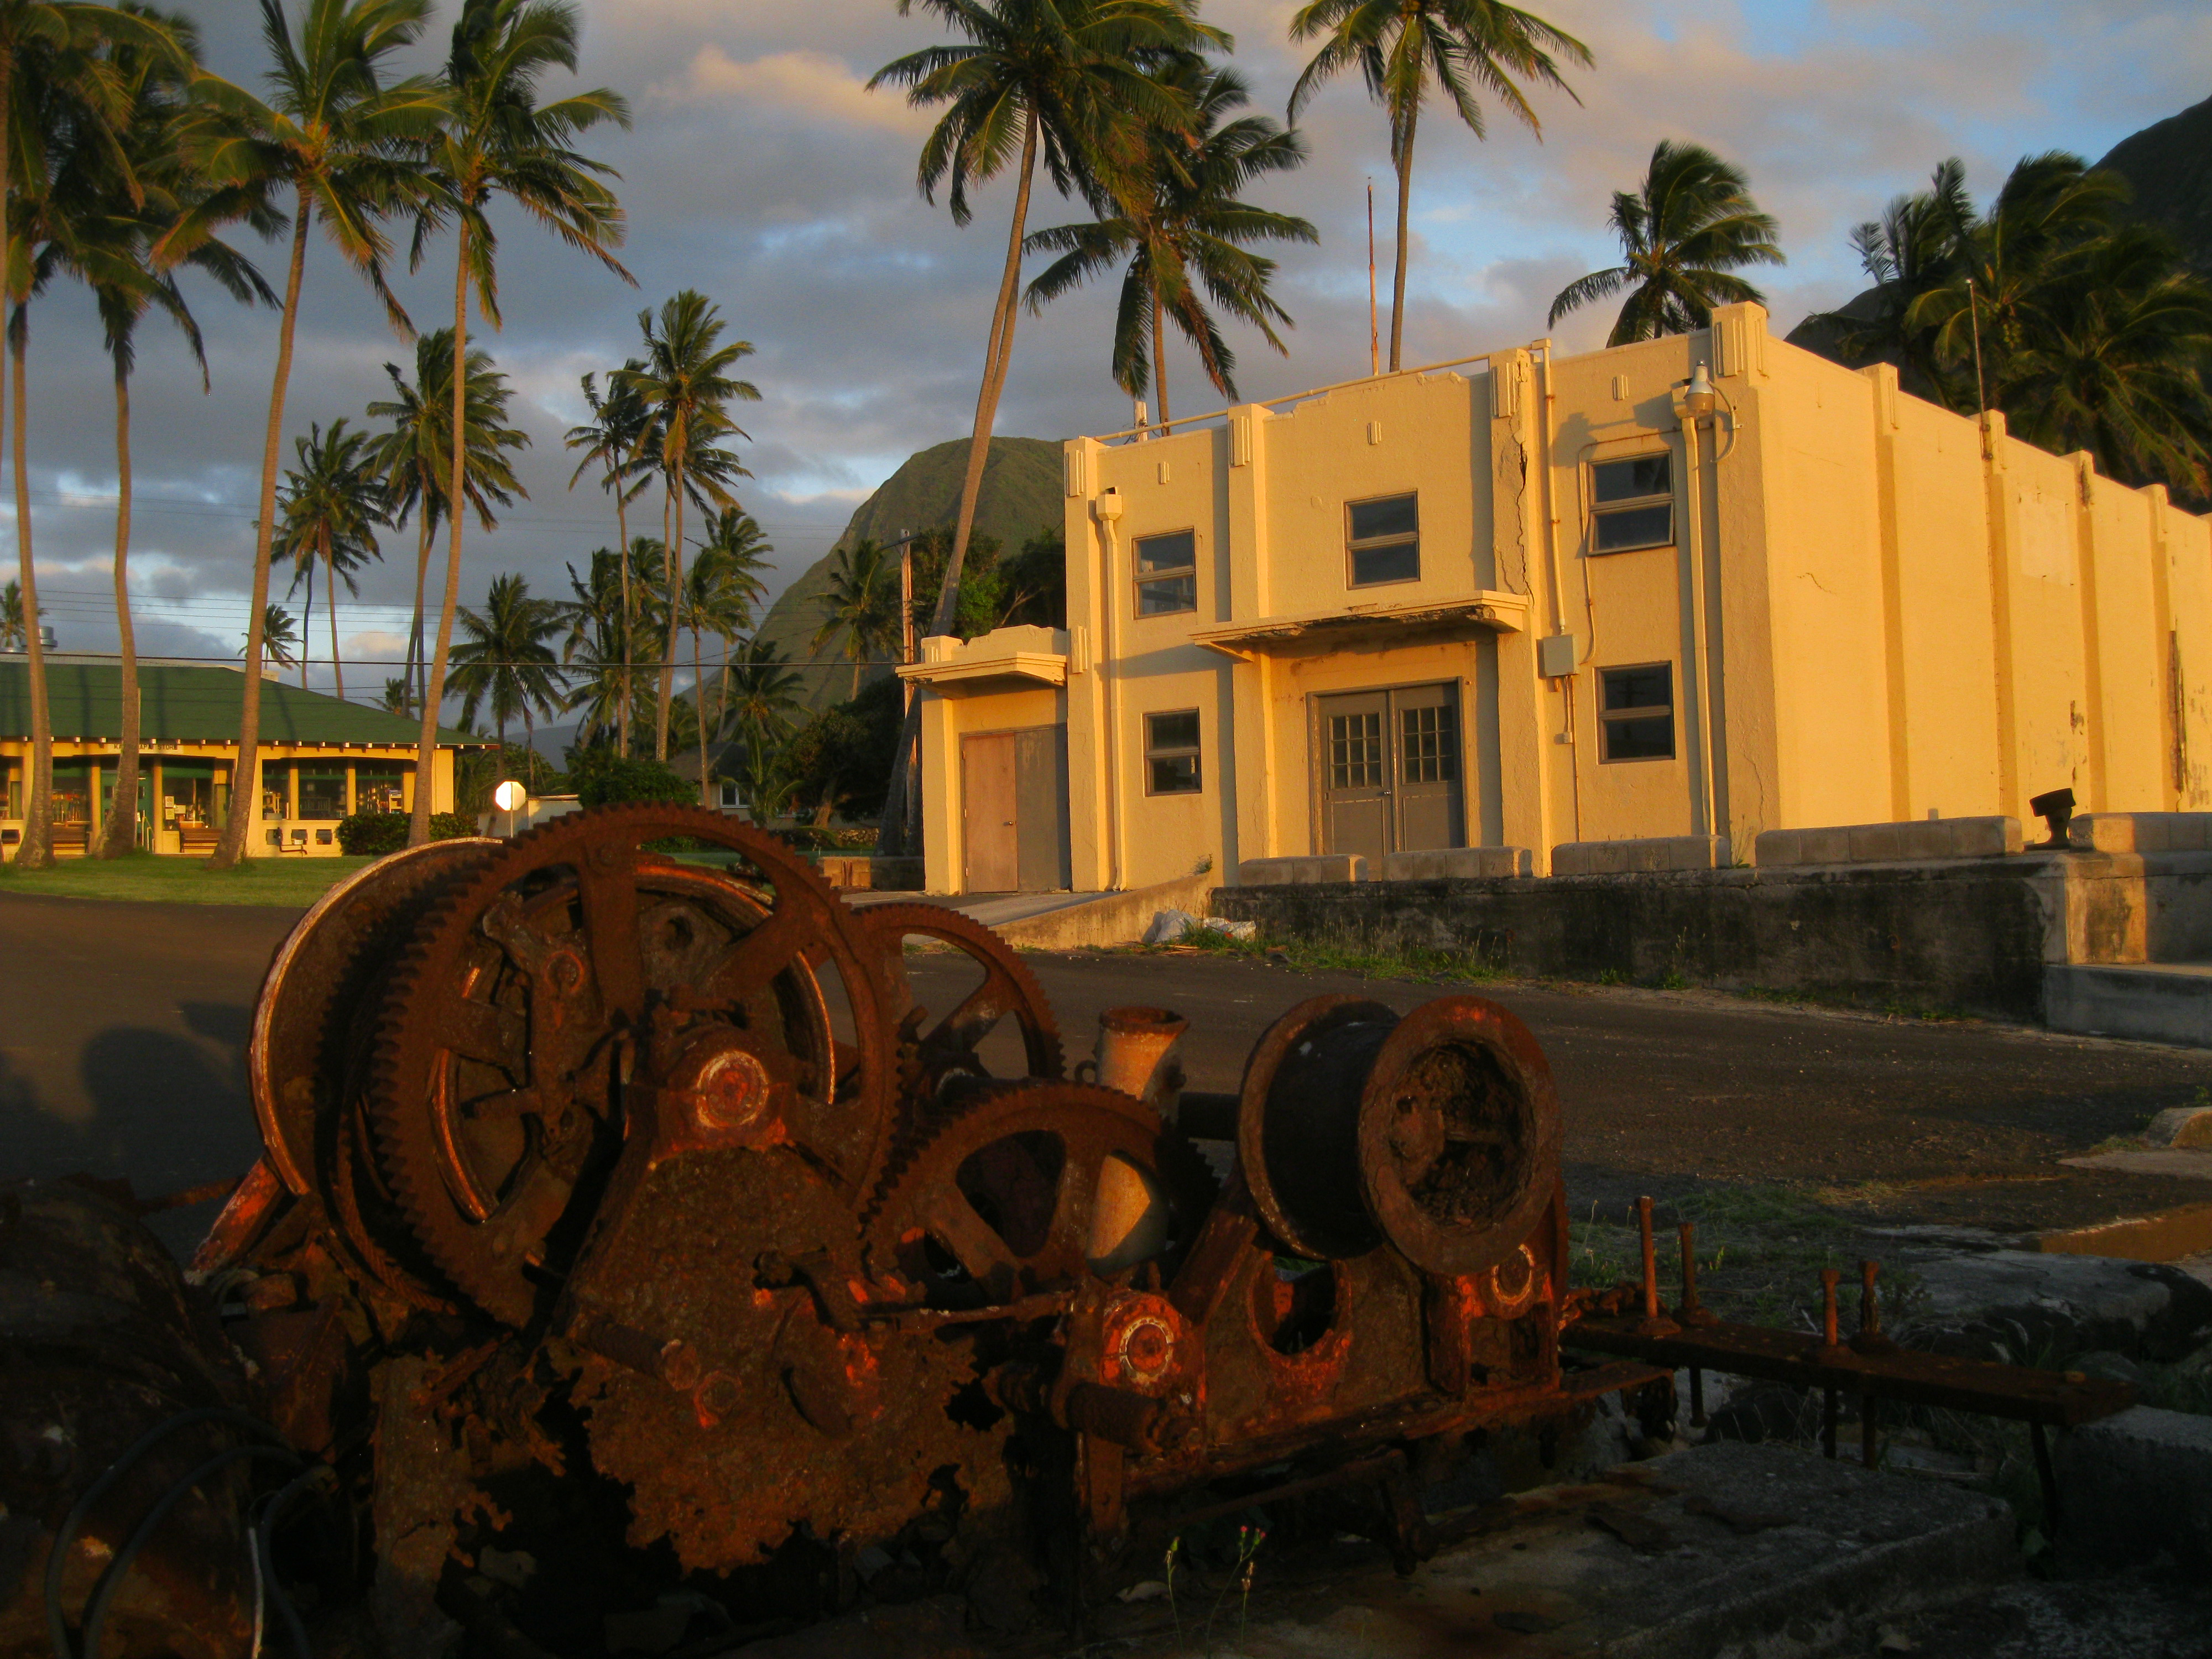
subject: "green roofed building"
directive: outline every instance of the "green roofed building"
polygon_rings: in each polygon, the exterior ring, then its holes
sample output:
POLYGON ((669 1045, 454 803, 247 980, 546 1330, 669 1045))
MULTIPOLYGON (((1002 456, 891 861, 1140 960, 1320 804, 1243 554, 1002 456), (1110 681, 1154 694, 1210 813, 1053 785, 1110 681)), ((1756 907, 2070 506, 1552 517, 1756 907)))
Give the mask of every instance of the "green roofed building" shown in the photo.
MULTIPOLYGON (((337 856, 337 821, 357 811, 410 811, 415 799, 417 726, 413 720, 264 678, 261 693, 258 779, 250 798, 258 801, 258 828, 248 840, 252 855, 337 856)), ((138 669, 141 752, 137 819, 139 844, 157 854, 212 853, 234 787, 244 672, 219 665, 142 661, 138 669)), ((57 851, 80 854, 113 809, 121 714, 119 668, 114 660, 49 653, 45 661, 54 744, 53 812, 57 851)), ((21 842, 31 744, 27 661, 20 653, 0 655, 0 859, 11 859, 21 842)), ((455 756, 461 748, 485 746, 477 738, 441 730, 431 782, 433 811, 453 810, 455 756)))

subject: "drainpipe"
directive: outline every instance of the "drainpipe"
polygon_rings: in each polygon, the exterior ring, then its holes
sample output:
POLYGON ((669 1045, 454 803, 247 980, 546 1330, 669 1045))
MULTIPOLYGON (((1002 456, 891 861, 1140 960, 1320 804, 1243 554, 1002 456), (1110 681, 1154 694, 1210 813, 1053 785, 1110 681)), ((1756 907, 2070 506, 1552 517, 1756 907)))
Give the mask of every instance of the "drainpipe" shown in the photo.
POLYGON ((1695 364, 1690 380, 1675 392, 1673 402, 1684 441, 1687 477, 1688 545, 1692 599, 1691 615, 1699 742, 1698 800, 1705 836, 1716 836, 1713 751, 1716 736, 1711 713, 1711 681, 1707 635, 1707 592, 1702 519, 1701 465, 1698 430, 1702 421, 1713 414, 1719 402, 1705 363, 1695 364))
POLYGON ((1097 497, 1092 507, 1101 530, 1103 556, 1100 590, 1102 649, 1098 666, 1102 684, 1107 775, 1104 803, 1107 823, 1109 891, 1124 888, 1122 839, 1121 737, 1118 647, 1117 524, 1124 507, 1117 489, 1108 488, 1097 497))

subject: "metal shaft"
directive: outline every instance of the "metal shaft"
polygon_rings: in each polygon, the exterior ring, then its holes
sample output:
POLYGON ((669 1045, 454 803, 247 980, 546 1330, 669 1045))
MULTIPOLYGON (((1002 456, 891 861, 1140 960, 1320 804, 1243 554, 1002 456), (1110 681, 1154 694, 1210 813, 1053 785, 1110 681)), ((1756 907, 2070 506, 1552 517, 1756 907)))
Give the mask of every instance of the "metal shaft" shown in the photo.
POLYGON ((1644 1315, 1648 1321, 1659 1318, 1660 1304, 1656 1270, 1656 1256, 1653 1231, 1653 1201, 1649 1195, 1638 1197, 1638 1209, 1641 1249, 1644 1315))

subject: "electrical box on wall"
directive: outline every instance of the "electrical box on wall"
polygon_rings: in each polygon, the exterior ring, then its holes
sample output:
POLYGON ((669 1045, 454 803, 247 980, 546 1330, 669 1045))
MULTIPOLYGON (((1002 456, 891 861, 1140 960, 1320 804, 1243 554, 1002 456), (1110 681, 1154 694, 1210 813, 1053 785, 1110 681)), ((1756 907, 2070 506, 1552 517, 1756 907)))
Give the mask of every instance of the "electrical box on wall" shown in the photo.
POLYGON ((1579 649, 1577 636, 1571 634, 1560 634, 1541 639, 1538 641, 1540 676, 1554 678, 1570 676, 1576 672, 1579 649))

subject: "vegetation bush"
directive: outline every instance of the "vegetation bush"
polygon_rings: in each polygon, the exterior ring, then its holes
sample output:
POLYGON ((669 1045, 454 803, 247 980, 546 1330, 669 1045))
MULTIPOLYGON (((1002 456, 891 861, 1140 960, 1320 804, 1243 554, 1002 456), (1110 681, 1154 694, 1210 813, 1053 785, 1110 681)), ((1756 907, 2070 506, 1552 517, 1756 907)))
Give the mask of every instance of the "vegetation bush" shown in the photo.
POLYGON ((698 786, 684 780, 662 762, 638 757, 624 758, 608 750, 589 750, 573 754, 568 776, 581 806, 587 808, 615 804, 652 803, 696 805, 698 799, 698 786))
MULTIPOLYGON (((342 851, 349 855, 380 856, 401 850, 407 845, 411 815, 401 812, 359 812, 340 820, 336 832, 342 851)), ((453 813, 433 813, 428 823, 431 840, 441 840, 476 835, 477 830, 472 821, 453 813)))
MULTIPOLYGON (((793 800, 809 805, 816 815, 815 830, 829 835, 829 819, 836 813, 852 819, 880 814, 896 754, 902 717, 902 682, 888 677, 865 686, 855 698, 829 708, 793 737, 783 759, 793 782, 793 800)), ((811 842, 809 851, 845 843, 811 842)))

